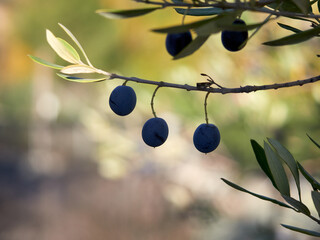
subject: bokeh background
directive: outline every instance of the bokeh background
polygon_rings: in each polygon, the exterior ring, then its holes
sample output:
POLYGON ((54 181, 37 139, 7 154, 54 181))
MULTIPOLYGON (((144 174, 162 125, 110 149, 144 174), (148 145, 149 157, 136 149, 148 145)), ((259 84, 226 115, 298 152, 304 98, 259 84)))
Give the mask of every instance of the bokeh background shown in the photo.
MULTIPOLYGON (((64 65, 46 42, 44 29, 50 29, 55 35, 69 40, 57 23, 62 23, 71 30, 82 44, 94 65, 106 71, 155 80, 194 85, 205 80, 199 73, 207 73, 225 87, 268 84, 308 78, 319 74, 320 62, 316 55, 320 53, 320 41, 316 39, 297 45, 277 48, 262 46, 262 42, 290 34, 277 26, 275 21, 268 24, 239 53, 230 53, 223 48, 219 34, 214 36, 194 55, 174 62, 164 48, 165 35, 153 33, 149 29, 181 23, 181 17, 172 10, 162 10, 143 17, 127 20, 106 20, 94 12, 99 9, 144 7, 129 0, 114 1, 106 0, 81 1, 77 0, 13 0, 0 2, 0 233, 0 240, 101 240, 158 240, 185 239, 195 240, 276 239, 313 239, 284 229, 278 224, 283 223, 317 230, 317 226, 304 217, 232 189, 219 179, 225 178, 258 193, 275 198, 280 197, 258 167, 250 146, 250 139, 256 139, 261 145, 267 137, 275 138, 285 145, 302 164, 316 177, 320 175, 319 152, 307 138, 306 133, 320 141, 320 85, 316 83, 300 87, 246 94, 210 95, 208 108, 210 121, 219 127, 222 137, 221 145, 215 152, 205 155, 197 152, 192 143, 193 130, 205 121, 203 108, 204 94, 172 89, 160 89, 155 100, 156 113, 168 122, 170 134, 166 143, 157 149, 149 148, 141 140, 141 130, 145 121, 152 117, 150 102, 154 87, 133 83, 128 83, 136 91, 138 100, 135 112, 125 117, 115 116, 108 105, 108 98, 112 90, 123 82, 119 80, 88 84, 72 83, 58 78, 55 71, 36 64, 26 56, 30 54, 64 65)), ((315 214, 308 184, 302 180, 303 198, 315 214)), ((267 16, 244 14, 243 18, 249 23, 257 22, 267 16)), ((279 18, 278 22, 294 24, 305 29, 309 24, 279 18)), ((187 22, 195 19, 187 17, 187 22)))

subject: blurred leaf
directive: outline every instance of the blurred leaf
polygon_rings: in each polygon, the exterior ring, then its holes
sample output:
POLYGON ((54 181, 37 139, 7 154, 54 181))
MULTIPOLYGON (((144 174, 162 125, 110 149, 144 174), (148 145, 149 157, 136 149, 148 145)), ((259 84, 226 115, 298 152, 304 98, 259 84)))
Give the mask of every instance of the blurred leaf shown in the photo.
POLYGON ((152 12, 156 10, 161 9, 160 7, 156 7, 152 8, 144 8, 138 9, 120 10, 111 10, 105 9, 97 10, 96 13, 97 13, 104 17, 111 19, 119 19, 136 17, 144 15, 152 12))
POLYGON ((318 10, 320 13, 320 1, 317 2, 318 10))
POLYGON ((305 14, 307 14, 309 12, 310 6, 310 0, 292 0, 301 11, 305 14))
POLYGON ((262 22, 248 25, 232 24, 234 20, 234 18, 230 18, 228 19, 224 18, 217 21, 213 22, 200 27, 200 28, 195 29, 198 35, 204 35, 213 34, 222 31, 226 30, 233 31, 247 31, 255 29, 262 26, 268 22, 262 22))
POLYGON ((290 170, 295 180, 298 191, 299 197, 300 200, 301 198, 301 193, 300 182, 299 173, 296 161, 292 155, 281 143, 274 139, 268 139, 269 142, 273 147, 279 155, 284 162, 286 163, 290 170))
POLYGON ((284 203, 274 199, 261 195, 251 192, 231 182, 225 179, 221 178, 225 183, 234 188, 240 191, 247 193, 256 197, 263 200, 268 201, 281 206, 284 207, 288 208, 293 209, 292 207, 284 203))
POLYGON ((291 26, 285 24, 279 23, 277 23, 279 26, 287 30, 297 33, 302 32, 302 30, 300 30, 291 26))
POLYGON ((87 62, 91 67, 92 65, 89 60, 85 52, 80 43, 76 38, 71 32, 69 29, 68 29, 63 25, 59 23, 59 25, 69 36, 75 43, 81 51, 87 62))
POLYGON ((86 65, 82 65, 78 64, 79 65, 71 65, 67 66, 62 69, 61 68, 61 73, 68 74, 72 74, 89 73, 95 73, 96 71, 95 69, 91 67, 86 65))
POLYGON ((263 43, 264 45, 273 46, 281 46, 285 45, 296 44, 301 42, 306 41, 313 37, 318 35, 320 32, 320 26, 317 26, 317 27, 304 31, 287 36, 286 37, 271 41, 263 43))
POLYGON ((195 28, 195 32, 199 35, 208 35, 217 33, 228 28, 239 29, 243 31, 243 28, 247 28, 243 26, 232 26, 232 24, 236 18, 237 16, 238 15, 234 12, 231 13, 225 14, 221 14, 217 16, 211 21, 200 26, 195 28))
POLYGON ((220 14, 225 12, 229 12, 234 10, 225 10, 220 8, 216 8, 212 7, 214 8, 199 8, 193 9, 179 8, 175 8, 176 12, 183 15, 198 16, 208 16, 220 14))
POLYGON ((175 60, 188 56, 192 54, 196 51, 206 42, 209 37, 210 36, 198 36, 189 44, 177 55, 173 58, 175 60))
POLYGON ((316 237, 320 237, 320 233, 318 232, 313 231, 305 229, 292 226, 283 224, 280 225, 290 230, 302 233, 308 235, 316 237))
POLYGON ((169 27, 155 29, 151 30, 154 32, 163 33, 176 33, 190 31, 188 30, 193 29, 199 27, 212 21, 215 21, 220 16, 216 16, 216 17, 204 19, 204 20, 197 21, 190 23, 182 25, 177 25, 169 27))
POLYGON ((60 70, 61 69, 65 66, 62 66, 55 64, 49 62, 40 58, 30 55, 28 55, 33 61, 37 63, 45 66, 48 67, 60 70))
POLYGON ((281 162, 277 155, 265 141, 264 143, 264 148, 266 155, 269 167, 277 188, 282 195, 285 195, 290 196, 290 190, 288 180, 285 172, 281 162))
POLYGON ((261 168, 267 176, 271 181, 274 187, 277 188, 276 184, 275 183, 269 167, 265 153, 264 149, 254 140, 251 140, 251 145, 253 149, 255 156, 261 168))
POLYGON ((312 142, 320 149, 320 145, 307 134, 307 135, 312 142))
POLYGON ((300 171, 302 174, 311 185, 312 186, 314 190, 320 190, 320 183, 313 178, 303 167, 298 161, 297 163, 298 167, 300 171))
POLYGON ((73 76, 68 75, 60 73, 57 73, 58 76, 66 80, 74 82, 85 83, 99 82, 104 81, 108 79, 107 77, 95 78, 85 78, 73 76))
POLYGON ((77 64, 77 63, 81 63, 79 55, 75 49, 68 43, 64 40, 59 38, 57 38, 53 35, 51 31, 47 30, 46 29, 47 40, 49 44, 58 55, 63 59, 68 62, 77 64))
POLYGON ((320 193, 317 191, 313 191, 311 192, 314 205, 318 213, 318 214, 320 218, 320 193))
POLYGON ((288 203, 295 208, 301 212, 309 216, 311 214, 310 211, 306 205, 299 201, 298 201, 295 199, 285 195, 282 195, 282 196, 286 201, 288 203))

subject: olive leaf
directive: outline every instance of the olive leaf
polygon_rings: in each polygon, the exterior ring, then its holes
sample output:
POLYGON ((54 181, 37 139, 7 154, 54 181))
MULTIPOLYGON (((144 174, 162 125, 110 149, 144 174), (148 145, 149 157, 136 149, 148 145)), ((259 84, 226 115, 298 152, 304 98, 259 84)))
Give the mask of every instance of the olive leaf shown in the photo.
POLYGON ((318 213, 318 214, 320 218, 320 193, 317 191, 312 191, 311 193, 314 205, 318 213))
POLYGON ((68 62, 76 64, 81 63, 79 54, 77 52, 71 45, 64 40, 60 38, 55 37, 51 31, 47 30, 46 29, 46 34, 47 40, 49 44, 56 53, 63 59, 68 62))
POLYGON ((304 31, 299 32, 282 38, 275 40, 263 43, 264 45, 273 46, 281 46, 295 44, 306 41, 316 36, 320 33, 320 26, 318 26, 311 29, 304 31))
POLYGON ((276 151, 282 160, 286 163, 290 170, 295 180, 298 191, 299 199, 301 199, 301 194, 300 181, 298 167, 296 161, 292 155, 281 143, 274 139, 269 139, 268 137, 268 140, 269 142, 276 151))
POLYGON ((280 225, 290 230, 305 234, 316 237, 320 237, 320 232, 316 232, 311 230, 300 228, 288 225, 282 224, 280 225))
POLYGON ((307 134, 307 135, 312 142, 320 149, 320 144, 319 144, 307 134))
POLYGON ((111 10, 105 9, 97 10, 96 13, 97 13, 104 17, 111 19, 119 19, 136 17, 144 15, 152 12, 156 10, 161 9, 160 7, 156 7, 152 8, 144 8, 138 9, 120 10, 111 10))
POLYGON ((278 156, 271 148, 268 143, 264 142, 264 148, 266 155, 269 167, 277 188, 282 195, 290 196, 290 191, 288 179, 285 172, 281 162, 278 156))
POLYGON ((293 32, 296 33, 302 32, 302 30, 298 29, 288 25, 281 23, 277 23, 279 26, 285 29, 293 32))
POLYGON ((61 69, 61 73, 68 74, 72 74, 89 73, 95 73, 96 71, 96 69, 90 66, 78 64, 79 65, 70 65, 65 67, 61 69))
POLYGON ((63 25, 59 23, 59 26, 65 31, 78 47, 80 49, 88 64, 88 65, 92 66, 92 65, 87 56, 79 41, 77 39, 71 32, 69 29, 68 29, 63 25))
POLYGON ((60 70, 61 69, 65 67, 63 66, 51 63, 38 57, 30 55, 28 55, 33 61, 37 63, 51 68, 60 70))
POLYGON ((271 181, 274 187, 277 188, 276 184, 275 183, 269 167, 264 149, 254 140, 251 140, 251 145, 253 149, 255 156, 261 168, 267 176, 271 181))
POLYGON ((256 197, 263 200, 268 201, 281 206, 284 207, 288 208, 293 209, 293 208, 285 203, 282 202, 275 199, 270 198, 265 196, 254 193, 243 188, 225 179, 221 178, 225 183, 234 188, 240 191, 247 193, 256 197))
POLYGON ((175 60, 188 56, 192 54, 196 51, 207 41, 210 36, 209 35, 207 36, 198 36, 190 43, 178 54, 174 57, 174 61, 175 60))
POLYGON ((99 82, 104 81, 108 79, 108 77, 87 78, 75 76, 71 76, 66 74, 58 73, 57 74, 58 76, 66 80, 74 82, 85 83, 99 82))
POLYGON ((298 161, 297 164, 297 165, 301 173, 311 185, 314 190, 320 190, 320 183, 313 178, 303 167, 298 161))
POLYGON ((208 16, 220 14, 225 12, 229 12, 234 10, 226 10, 219 8, 212 7, 210 8, 197 8, 193 9, 179 8, 175 8, 175 11, 180 14, 184 15, 197 16, 208 16))
POLYGON ((306 205, 299 201, 298 201, 295 199, 285 195, 282 195, 282 196, 286 201, 288 203, 295 208, 300 212, 301 212, 309 216, 311 215, 310 211, 306 205))

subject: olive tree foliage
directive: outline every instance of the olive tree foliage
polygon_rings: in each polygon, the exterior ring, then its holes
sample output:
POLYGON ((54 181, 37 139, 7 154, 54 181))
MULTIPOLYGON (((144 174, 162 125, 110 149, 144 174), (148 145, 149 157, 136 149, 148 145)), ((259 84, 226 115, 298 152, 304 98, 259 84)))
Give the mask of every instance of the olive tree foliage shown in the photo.
MULTIPOLYGON (((320 0, 212 0, 133 0, 142 4, 142 8, 135 9, 115 10, 105 9, 97 10, 97 13, 106 18, 113 19, 138 17, 168 8, 173 8, 177 14, 181 15, 183 20, 180 24, 153 29, 151 31, 162 34, 175 34, 191 32, 194 37, 178 53, 173 55, 173 59, 177 60, 191 55, 204 45, 211 35, 228 31, 234 33, 251 32, 238 50, 244 47, 254 36, 259 31, 263 31, 263 27, 267 24, 273 24, 277 27, 287 30, 287 36, 261 43, 271 47, 276 47, 301 43, 320 36, 320 0), (246 24, 234 24, 235 20, 240 19, 243 12, 252 12, 266 16, 263 21, 246 24), (280 17, 293 19, 309 23, 307 29, 301 29, 297 27, 277 22, 280 17), (184 24, 184 18, 189 15, 201 18, 199 20, 184 24)), ((155 118, 157 117, 152 104, 158 88, 174 88, 192 91, 207 92, 204 105, 206 119, 208 125, 207 108, 208 95, 212 93, 223 94, 247 93, 275 89, 300 86, 314 83, 320 80, 320 75, 305 79, 298 79, 288 82, 257 86, 253 85, 231 88, 224 87, 215 82, 213 78, 204 73, 200 74, 207 79, 194 85, 178 84, 173 82, 157 81, 135 77, 129 77, 99 69, 93 66, 77 38, 63 25, 59 24, 69 37, 78 50, 65 40, 57 37, 50 31, 46 31, 47 41, 56 53, 67 63, 64 67, 30 55, 31 59, 40 64, 58 70, 57 75, 65 80, 83 83, 87 83, 118 79, 128 82, 134 82, 156 86, 151 102, 152 111, 155 118)), ((282 197, 283 201, 276 200, 247 190, 225 179, 222 179, 225 183, 237 190, 247 193, 261 199, 305 215, 320 225, 320 218, 312 215, 310 210, 302 200, 300 182, 300 174, 312 185, 311 194, 316 211, 320 217, 320 183, 307 172, 300 163, 296 161, 288 149, 273 139, 268 139, 263 146, 251 139, 252 147, 257 160, 262 170, 270 180, 272 184, 282 197), (284 165, 286 165, 296 184, 298 199, 291 195, 288 177, 285 170, 284 165)), ((320 238, 320 232, 282 224, 284 228, 320 238)), ((320 149, 320 145, 308 135, 311 141, 320 149)), ((162 140, 161 144, 166 140, 166 135, 162 140)), ((158 145, 152 143, 151 146, 158 145)))

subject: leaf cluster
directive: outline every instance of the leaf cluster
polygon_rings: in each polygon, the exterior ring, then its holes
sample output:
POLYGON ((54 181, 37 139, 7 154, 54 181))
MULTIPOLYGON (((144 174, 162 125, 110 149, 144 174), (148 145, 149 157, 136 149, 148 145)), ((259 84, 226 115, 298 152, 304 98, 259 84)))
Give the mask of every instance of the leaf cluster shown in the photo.
MULTIPOLYGON (((265 141, 263 147, 254 140, 251 140, 251 145, 258 163, 262 170, 269 179, 274 187, 280 194, 284 201, 281 201, 254 193, 225 179, 222 179, 225 183, 237 190, 247 193, 258 198, 278 205, 282 207, 288 208, 305 215, 313 220, 320 225, 320 219, 312 216, 309 209, 302 201, 301 194, 300 177, 299 172, 309 182, 312 188, 311 194, 314 206, 320 218, 320 183, 307 172, 300 163, 296 161, 288 149, 284 147, 281 143, 274 139, 269 139, 265 141), (288 168, 295 181, 299 197, 296 199, 291 195, 290 190, 288 177, 284 168, 285 164, 288 168)), ((317 232, 310 230, 282 224, 282 226, 291 230, 316 237, 320 237, 320 232, 317 232)), ((309 139, 320 149, 320 145, 308 135, 309 139)))
POLYGON ((156 11, 160 11, 165 8, 174 8, 177 14, 184 16, 192 16, 201 17, 201 19, 187 24, 179 24, 166 27, 156 28, 151 31, 165 34, 172 33, 176 33, 188 31, 192 31, 196 36, 193 41, 173 59, 179 59, 191 55, 196 51, 208 40, 211 35, 219 33, 225 30, 239 31, 250 30, 254 30, 248 40, 252 38, 264 25, 281 17, 296 19, 296 20, 310 22, 311 26, 307 29, 301 30, 294 26, 287 25, 283 23, 278 22, 278 26, 291 32, 291 34, 281 38, 262 43, 268 46, 281 46, 301 43, 314 37, 318 37, 320 33, 320 15, 316 15, 313 11, 313 6, 316 2, 318 12, 320 8, 320 1, 316 0, 311 1, 307 0, 258 0, 229 2, 224 0, 204 1, 199 0, 187 1, 180 0, 164 1, 157 1, 137 0, 135 1, 151 5, 157 5, 154 7, 134 9, 116 10, 103 9, 96 12, 99 14, 110 19, 128 18, 142 16, 156 11), (245 12, 257 12, 263 14, 268 14, 264 21, 247 24, 247 26, 241 26, 232 24, 235 19, 240 17, 245 12))

